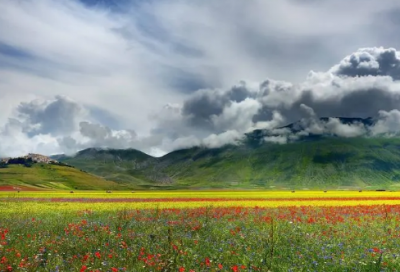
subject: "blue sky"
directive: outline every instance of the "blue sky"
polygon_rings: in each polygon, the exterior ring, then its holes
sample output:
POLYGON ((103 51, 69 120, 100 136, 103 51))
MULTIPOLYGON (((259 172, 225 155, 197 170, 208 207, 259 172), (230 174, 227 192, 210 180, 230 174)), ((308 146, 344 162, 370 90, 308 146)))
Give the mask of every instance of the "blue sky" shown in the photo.
MULTIPOLYGON (((314 97, 327 97, 325 80, 332 80, 331 70, 346 57, 366 47, 377 48, 392 48, 400 44, 398 35, 400 2, 392 0, 355 0, 350 2, 342 0, 307 1, 289 0, 275 1, 253 0, 188 1, 178 0, 30 0, 22 1, 0 0, 2 7, 0 11, 0 135, 4 138, 17 139, 21 148, 16 149, 6 141, 0 145, 0 155, 33 151, 45 153, 70 152, 93 145, 116 147, 134 147, 153 154, 161 154, 174 149, 224 139, 230 140, 250 129, 262 125, 275 124, 280 113, 283 122, 289 122, 297 116, 289 109, 298 102, 286 98, 264 97, 259 85, 267 79, 283 82, 293 90, 289 97, 301 97, 305 87, 315 93, 314 97), (66 127, 62 135, 42 130, 46 122, 38 119, 52 103, 66 109, 56 113, 68 115, 59 118, 66 127), (247 99, 233 100, 234 86, 242 86, 246 91, 247 99), (268 108, 274 100, 286 104, 285 109, 268 108), (310 71, 318 72, 318 81, 315 75, 310 78, 310 71), (92 124, 93 131, 89 133, 89 126, 83 121, 92 124), (29 106, 29 114, 20 112, 29 106), (196 105, 197 101, 204 101, 204 105, 196 105)), ((351 114, 348 109, 339 109, 333 113, 351 114)), ((347 89, 334 90, 339 94, 346 93, 347 89)), ((383 110, 391 110, 384 103, 383 110)))

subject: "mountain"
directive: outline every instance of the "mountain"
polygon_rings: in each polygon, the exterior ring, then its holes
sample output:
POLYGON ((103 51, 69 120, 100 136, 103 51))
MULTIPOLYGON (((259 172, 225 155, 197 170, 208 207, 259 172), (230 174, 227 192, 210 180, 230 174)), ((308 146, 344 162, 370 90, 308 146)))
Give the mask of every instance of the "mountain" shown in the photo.
POLYGON ((24 190, 56 189, 63 190, 72 190, 76 189, 85 190, 93 190, 126 189, 132 188, 128 186, 122 187, 116 183, 75 168, 38 154, 30 154, 26 156, 17 158, 5 158, 0 161, 0 190, 14 188, 24 190))
MULTIPOLYGON (((375 122, 374 118, 370 117, 366 118, 343 117, 332 117, 335 119, 339 120, 341 124, 349 125, 354 124, 361 124, 365 126, 365 127, 369 127, 375 124, 375 122)), ((310 121, 310 119, 302 119, 296 122, 280 128, 281 129, 283 128, 287 128, 291 130, 291 132, 297 132, 301 131, 303 127, 304 121, 310 121)), ((320 123, 325 123, 330 122, 328 121, 333 118, 329 117, 322 117, 317 119, 320 123)), ((316 121, 315 119, 311 119, 312 121, 316 121)))
MULTIPOLYGON (((177 150, 159 158, 152 157, 142 152, 132 149, 121 150, 109 149, 86 149, 71 157, 60 157, 60 161, 70 164, 123 185, 130 185, 140 189, 260 189, 380 189, 389 189, 394 190, 400 187, 400 138, 366 137, 343 138, 331 135, 317 135, 309 134, 285 144, 280 144, 263 141, 264 137, 274 134, 270 131, 264 130, 256 130, 246 135, 239 145, 227 145, 219 148, 194 147, 189 149, 177 150)), ((369 126, 374 123, 371 118, 364 119, 354 118, 343 120, 346 124, 356 123, 369 126)), ((282 128, 287 128, 293 132, 297 132, 296 123, 282 128)), ((319 120, 324 123, 324 118, 319 120)))
POLYGON ((52 156, 52 158, 56 157, 62 162, 75 166, 88 172, 93 173, 106 179, 114 181, 123 186, 133 186, 136 188, 147 188, 152 185, 159 187, 169 187, 174 181, 166 174, 156 171, 160 165, 159 158, 154 158, 140 151, 133 149, 122 149, 118 150, 114 149, 108 149, 90 148, 81 151, 72 157, 62 155, 52 156))

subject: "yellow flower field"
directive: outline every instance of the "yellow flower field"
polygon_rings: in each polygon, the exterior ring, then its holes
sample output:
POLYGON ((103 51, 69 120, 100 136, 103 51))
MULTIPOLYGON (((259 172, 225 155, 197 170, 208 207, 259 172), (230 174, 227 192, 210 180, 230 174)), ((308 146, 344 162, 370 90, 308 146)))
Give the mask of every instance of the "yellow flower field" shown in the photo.
POLYGON ((73 191, 73 194, 69 191, 34 191, 36 192, 22 191, 20 193, 14 192, 0 192, 0 199, 10 197, 29 197, 52 198, 60 197, 65 198, 149 198, 175 198, 179 197, 184 198, 190 197, 205 198, 287 198, 310 198, 319 197, 323 198, 328 197, 341 197, 345 198, 362 197, 400 197, 400 191, 385 191, 381 192, 377 191, 323 191, 311 191, 307 190, 291 192, 292 191, 224 191, 219 191, 114 191, 110 193, 106 193, 105 191, 73 191))
POLYGON ((113 192, 109 193, 96 191, 83 191, 69 192, 63 191, 43 192, 0 192, 0 213, 35 213, 90 210, 95 211, 111 211, 133 209, 178 208, 219 207, 277 207, 300 206, 347 206, 370 205, 400 205, 400 192, 352 191, 298 191, 294 192, 286 191, 265 191, 261 192, 247 191, 182 191, 166 192, 158 191, 136 192, 113 192))

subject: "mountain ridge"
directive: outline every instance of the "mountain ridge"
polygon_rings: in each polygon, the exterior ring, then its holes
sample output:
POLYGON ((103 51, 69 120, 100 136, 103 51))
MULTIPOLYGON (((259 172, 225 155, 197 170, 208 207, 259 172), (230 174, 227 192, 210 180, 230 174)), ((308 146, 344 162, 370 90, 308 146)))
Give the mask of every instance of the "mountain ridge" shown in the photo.
MULTIPOLYGON (((279 189, 283 190, 304 189, 388 189, 393 190, 400 189, 400 138, 370 137, 339 137, 332 134, 302 134, 294 140, 284 143, 269 142, 264 139, 273 135, 273 130, 263 129, 245 134, 242 140, 236 144, 229 144, 216 148, 208 148, 204 146, 198 146, 173 151, 160 157, 154 157, 135 149, 88 148, 80 151, 75 156, 59 155, 51 156, 50 159, 59 161, 59 164, 68 165, 106 181, 113 182, 113 189, 159 189, 164 190, 187 189, 279 189)), ((376 122, 371 118, 337 118, 341 122, 351 125, 370 126, 376 122)), ((293 134, 299 134, 295 123, 277 129, 285 129, 293 134)), ((321 118, 312 122, 331 122, 332 118, 321 118)))
MULTIPOLYGON (((153 157, 137 150, 131 149, 89 149, 78 152, 75 157, 67 157, 62 161, 103 177, 124 184, 134 183, 138 188, 147 189, 280 189, 361 189, 400 188, 400 138, 368 137, 353 137, 345 138, 332 135, 314 135, 310 133, 300 137, 294 141, 281 144, 264 141, 270 130, 255 130, 244 135, 244 139, 238 144, 230 144, 217 148, 209 148, 200 146, 177 150, 171 152, 160 157, 153 157)), ((359 124, 370 126, 374 124, 374 120, 370 118, 341 118, 345 124, 359 124)), ((328 122, 331 118, 321 118, 318 122, 328 122)), ((290 124, 282 128, 292 128, 294 124, 290 124)))

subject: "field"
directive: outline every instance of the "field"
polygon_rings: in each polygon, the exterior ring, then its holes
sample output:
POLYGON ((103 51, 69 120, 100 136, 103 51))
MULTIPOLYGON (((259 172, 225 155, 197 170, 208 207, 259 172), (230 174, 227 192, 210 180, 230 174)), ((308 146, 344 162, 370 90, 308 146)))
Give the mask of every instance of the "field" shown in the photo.
POLYGON ((86 190, 103 190, 116 188, 120 186, 114 182, 110 181, 104 179, 72 167, 67 167, 58 165, 44 164, 38 163, 28 167, 21 165, 9 165, 5 168, 0 167, 0 191, 4 190, 4 188, 13 187, 17 187, 23 190, 44 190, 48 189, 57 190, 73 190, 77 189, 86 190))
POLYGON ((259 192, 202 191, 158 192, 98 192, 41 191, 37 192, 0 192, 0 271, 197 271, 400 271, 400 192, 337 192, 333 191, 259 192))

